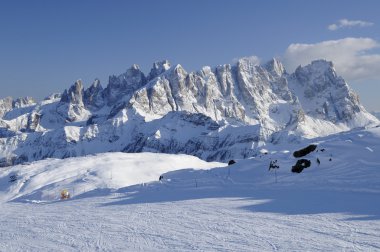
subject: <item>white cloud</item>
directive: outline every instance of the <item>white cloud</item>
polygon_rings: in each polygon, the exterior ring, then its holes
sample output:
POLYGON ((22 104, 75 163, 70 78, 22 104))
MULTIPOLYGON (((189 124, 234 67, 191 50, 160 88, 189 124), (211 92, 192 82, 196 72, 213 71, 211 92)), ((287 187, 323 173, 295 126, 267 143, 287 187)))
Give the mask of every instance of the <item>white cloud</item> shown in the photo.
POLYGON ((345 38, 345 39, 325 41, 313 44, 290 44, 283 57, 284 64, 289 72, 292 72, 299 65, 305 65, 316 59, 325 59, 333 62, 338 74, 343 76, 346 80, 350 81, 364 79, 375 79, 380 80, 380 54, 372 52, 370 51, 380 47, 380 43, 370 38, 345 38))
POLYGON ((358 26, 356 27, 366 27, 371 26, 375 23, 360 20, 356 20, 340 19, 337 24, 332 24, 327 27, 329 30, 334 31, 342 28, 358 26))

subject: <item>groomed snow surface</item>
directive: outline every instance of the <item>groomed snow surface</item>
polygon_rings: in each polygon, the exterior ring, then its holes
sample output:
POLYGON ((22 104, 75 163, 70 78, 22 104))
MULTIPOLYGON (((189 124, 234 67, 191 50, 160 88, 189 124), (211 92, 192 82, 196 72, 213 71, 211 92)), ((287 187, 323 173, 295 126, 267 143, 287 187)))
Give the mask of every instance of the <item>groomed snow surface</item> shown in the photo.
MULTIPOLYGON (((144 153, 137 154, 111 153, 62 160, 50 159, 29 164, 0 169, 0 251, 224 251, 380 251, 380 127, 375 129, 354 131, 312 140, 318 145, 317 150, 303 157, 311 161, 311 166, 299 174, 291 173, 291 168, 298 160, 292 156, 294 146, 265 146, 266 151, 256 158, 241 160, 231 166, 220 163, 208 163, 192 156, 144 153), (72 198, 60 201, 60 193, 64 188, 70 192, 72 198), (269 163, 276 159, 280 169, 268 171, 269 163), (160 174, 164 179, 158 181, 160 174)), ((310 142, 300 144, 297 148, 306 147, 310 142)))

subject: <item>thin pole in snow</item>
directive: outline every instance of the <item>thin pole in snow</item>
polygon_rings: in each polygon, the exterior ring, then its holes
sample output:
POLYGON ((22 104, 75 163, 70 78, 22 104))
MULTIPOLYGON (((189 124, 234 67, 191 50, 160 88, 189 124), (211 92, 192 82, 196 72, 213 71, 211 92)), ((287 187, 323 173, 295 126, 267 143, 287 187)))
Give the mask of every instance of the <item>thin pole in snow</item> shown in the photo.
POLYGON ((275 171, 275 181, 277 184, 277 177, 276 168, 275 171))

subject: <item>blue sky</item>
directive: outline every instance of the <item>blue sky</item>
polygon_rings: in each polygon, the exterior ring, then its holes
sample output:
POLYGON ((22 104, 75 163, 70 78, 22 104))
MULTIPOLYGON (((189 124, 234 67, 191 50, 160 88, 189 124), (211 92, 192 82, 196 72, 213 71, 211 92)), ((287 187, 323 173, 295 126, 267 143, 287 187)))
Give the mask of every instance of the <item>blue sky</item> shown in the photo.
POLYGON ((135 62, 147 73, 155 60, 168 59, 174 64, 179 63, 188 71, 198 70, 205 65, 215 65, 233 62, 234 58, 256 55, 263 62, 273 57, 279 57, 290 71, 297 65, 307 63, 313 58, 326 58, 335 62, 337 70, 359 94, 363 103, 370 110, 380 110, 380 49, 380 1, 302 1, 296 1, 210 0, 176 1, 172 0, 154 1, 89 0, 47 1, 37 0, 31 1, 0 1, 0 97, 11 96, 15 97, 28 95, 40 99, 53 92, 61 92, 80 77, 88 87, 95 78, 100 79, 103 86, 107 85, 109 75, 122 73, 135 62))

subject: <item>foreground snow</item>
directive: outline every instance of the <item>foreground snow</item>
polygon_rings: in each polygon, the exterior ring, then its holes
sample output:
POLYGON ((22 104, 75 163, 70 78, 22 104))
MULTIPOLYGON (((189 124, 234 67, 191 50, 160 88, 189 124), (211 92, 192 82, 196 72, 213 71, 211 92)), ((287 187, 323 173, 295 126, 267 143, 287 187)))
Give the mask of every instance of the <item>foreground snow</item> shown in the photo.
POLYGON ((16 203, 2 205, 1 210, 1 230, 0 251, 7 251, 169 251, 277 251, 374 251, 380 249, 379 229, 380 225, 379 216, 367 218, 358 215, 364 207, 354 206, 355 202, 367 205, 378 200, 378 195, 366 196, 363 200, 360 194, 334 193, 336 194, 323 193, 325 199, 321 198, 321 194, 306 195, 301 193, 295 194, 289 199, 286 191, 282 192, 278 190, 254 193, 248 189, 231 193, 227 191, 191 190, 191 198, 188 190, 185 199, 171 198, 168 190, 152 191, 139 200, 129 202, 128 198, 117 196, 97 197, 45 205, 16 203), (344 213, 355 209, 359 212, 344 213), (159 195, 169 193, 168 197, 159 195))
POLYGON ((124 153, 105 153, 92 156, 64 159, 51 159, 35 162, 29 165, 19 165, 1 170, 0 177, 1 182, 0 189, 0 201, 9 200, 19 200, 39 202, 47 202, 59 200, 61 191, 65 189, 69 191, 71 196, 75 198, 79 196, 95 190, 103 190, 108 191, 136 184, 139 184, 157 180, 161 174, 166 172, 185 168, 204 169, 222 166, 226 164, 215 162, 206 162, 195 157, 186 155, 176 155, 149 153, 138 153, 134 154, 124 153), (8 182, 11 176, 16 176, 17 180, 12 183, 8 182))
POLYGON ((54 250, 69 251, 285 251, 378 251, 380 247, 380 128, 375 129, 355 131, 314 140, 318 145, 317 151, 306 156, 313 164, 299 174, 290 173, 290 169, 296 160, 287 146, 266 147, 268 153, 253 159, 239 160, 237 164, 227 167, 208 169, 212 167, 224 165, 219 163, 210 164, 192 157, 154 154, 105 154, 83 158, 37 162, 30 165, 7 168, 15 172, 30 170, 30 181, 42 177, 58 178, 57 169, 63 174, 71 174, 69 178, 53 183, 38 179, 42 186, 28 191, 6 181, 8 170, 1 170, 3 198, 11 193, 13 200, 0 204, 0 251, 50 251, 54 250), (93 185, 94 189, 81 192, 77 189, 73 198, 66 201, 44 198, 44 191, 80 186, 87 177, 87 186, 93 185), (165 170, 156 171, 145 169, 138 174, 134 171, 143 167, 159 167, 159 159, 172 172, 164 173, 164 179, 158 183, 157 178, 165 170), (110 184, 109 173, 100 173, 99 165, 106 167, 114 167, 113 181, 117 178, 133 185, 124 187, 122 183, 110 184), (110 160, 120 160, 119 165, 130 159, 128 167, 135 165, 134 169, 126 169, 116 175, 118 168, 110 160), (73 175, 75 163, 97 172, 73 175), (277 183, 273 171, 267 171, 270 160, 278 160, 277 183), (177 168, 208 168, 204 170, 185 169, 173 171, 177 168), (152 178, 156 182, 144 183, 154 171, 152 178), (322 163, 317 165, 316 158, 322 163), (137 163, 144 161, 144 165, 137 163))

